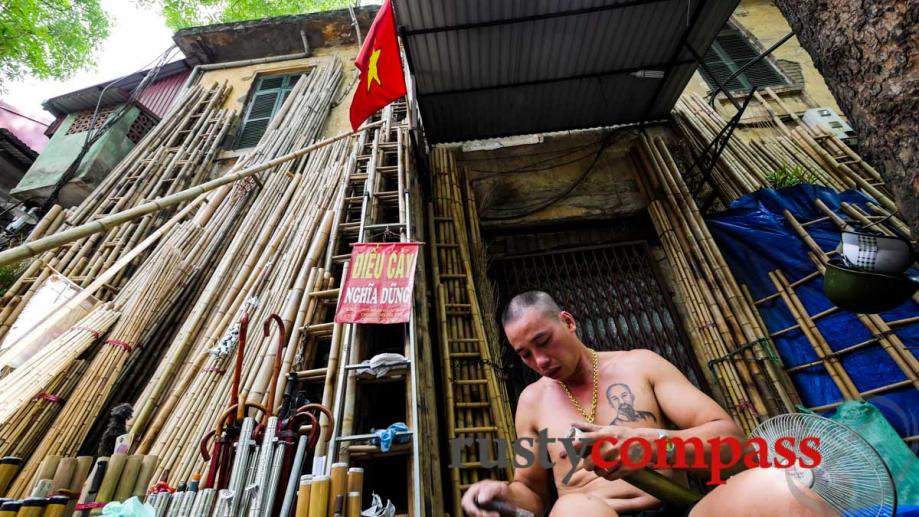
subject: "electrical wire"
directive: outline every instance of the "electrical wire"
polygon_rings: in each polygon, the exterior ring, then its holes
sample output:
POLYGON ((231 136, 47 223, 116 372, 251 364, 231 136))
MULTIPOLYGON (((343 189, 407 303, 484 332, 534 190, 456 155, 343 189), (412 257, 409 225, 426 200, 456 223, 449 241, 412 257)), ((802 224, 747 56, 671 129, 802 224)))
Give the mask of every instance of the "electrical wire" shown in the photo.
POLYGON ((482 217, 483 220, 505 220, 516 219, 527 216, 540 211, 551 206, 566 197, 579 186, 582 184, 599 160, 604 150, 610 147, 613 143, 622 139, 628 133, 624 132, 619 134, 617 138, 613 138, 613 133, 610 133, 603 141, 590 164, 580 173, 578 177, 567 186, 564 190, 548 199, 537 203, 509 208, 493 208, 490 210, 505 211, 516 211, 516 213, 504 215, 482 217))
MULTIPOLYGON (((473 181, 479 181, 486 178, 499 175, 533 172, 548 170, 580 161, 594 154, 595 151, 591 151, 575 159, 561 163, 550 163, 557 160, 564 159, 569 157, 584 149, 591 148, 598 144, 602 144, 602 140, 598 140, 584 145, 571 148, 556 156, 535 161, 512 168, 497 170, 493 170, 466 168, 469 172, 487 175, 476 179, 473 181)), ((552 153, 560 152, 556 150, 552 153)))
MULTIPOLYGON (((591 147, 602 142, 602 138, 592 142, 579 145, 565 149, 557 149, 542 151, 530 152, 526 153, 526 157, 540 156, 583 149, 589 147, 591 147)), ((514 155, 493 156, 486 156, 474 158, 466 157, 461 157, 457 159, 458 163, 464 163, 488 161, 509 160, 521 158, 521 155, 514 155)), ((489 171, 479 171, 482 172, 491 172, 489 171)), ((480 152, 478 151, 470 151, 473 152, 480 152)), ((501 171, 493 171, 497 172, 501 171)))

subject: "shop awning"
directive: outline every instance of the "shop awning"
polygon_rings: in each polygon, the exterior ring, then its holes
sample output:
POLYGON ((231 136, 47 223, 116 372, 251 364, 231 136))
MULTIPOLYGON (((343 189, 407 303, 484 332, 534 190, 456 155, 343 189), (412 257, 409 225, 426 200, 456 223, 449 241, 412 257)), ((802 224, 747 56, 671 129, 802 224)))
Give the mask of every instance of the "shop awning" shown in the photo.
POLYGON ((414 80, 422 120, 428 141, 439 143, 615 125, 665 119, 697 66, 689 46, 702 56, 737 5, 738 0, 469 0, 465 1, 393 0, 396 19, 414 80))

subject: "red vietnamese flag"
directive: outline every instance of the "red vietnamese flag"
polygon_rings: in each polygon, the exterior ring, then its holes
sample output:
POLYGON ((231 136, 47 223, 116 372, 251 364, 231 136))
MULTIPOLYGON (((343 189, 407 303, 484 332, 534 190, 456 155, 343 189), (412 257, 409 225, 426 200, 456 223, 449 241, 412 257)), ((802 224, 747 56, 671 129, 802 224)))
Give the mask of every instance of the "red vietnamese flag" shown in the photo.
POLYGON ((368 118, 380 109, 406 94, 406 89, 392 9, 391 0, 385 0, 379 10, 364 42, 355 64, 360 71, 360 76, 350 109, 350 118, 352 127, 355 131, 368 118))

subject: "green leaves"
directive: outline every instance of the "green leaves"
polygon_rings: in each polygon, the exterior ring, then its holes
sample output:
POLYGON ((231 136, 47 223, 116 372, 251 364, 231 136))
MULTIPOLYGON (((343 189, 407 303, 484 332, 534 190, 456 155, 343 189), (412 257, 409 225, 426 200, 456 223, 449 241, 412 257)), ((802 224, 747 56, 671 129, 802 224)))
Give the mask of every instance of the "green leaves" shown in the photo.
POLYGON ((98 45, 109 34, 110 22, 98 0, 0 0, 0 91, 6 82, 30 74, 40 79, 56 78, 65 79, 81 68, 93 64, 93 54, 98 45))
POLYGON ((783 163, 778 169, 768 175, 767 178, 773 188, 785 188, 804 183, 816 183, 816 177, 810 172, 806 170, 801 166, 796 164, 792 166, 783 163))
MULTIPOLYGON (((0 93, 4 90, 4 83, 29 75, 42 79, 66 79, 78 70, 94 64, 93 55, 98 46, 109 34, 110 20, 100 5, 100 0, 0 0, 0 93)), ((133 0, 138 5, 161 13, 169 27, 175 30, 186 27, 346 8, 354 0, 133 0)))
POLYGON ((176 30, 187 27, 255 19, 267 17, 323 11, 344 8, 354 3, 350 0, 134 0, 140 5, 159 10, 170 28, 176 30))

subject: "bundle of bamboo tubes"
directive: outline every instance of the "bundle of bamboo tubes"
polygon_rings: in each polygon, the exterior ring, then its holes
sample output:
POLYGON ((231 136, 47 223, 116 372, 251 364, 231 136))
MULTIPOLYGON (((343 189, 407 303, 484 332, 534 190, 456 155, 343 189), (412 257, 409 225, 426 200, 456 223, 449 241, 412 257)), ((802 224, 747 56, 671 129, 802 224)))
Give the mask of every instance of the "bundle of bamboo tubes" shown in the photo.
POLYGON ((0 422, 10 422, 10 416, 41 391, 45 390, 64 373, 73 361, 93 345, 111 326, 118 319, 119 313, 111 308, 109 303, 99 307, 88 315, 75 326, 51 342, 34 355, 29 360, 0 381, 0 392, 5 394, 0 404, 0 422))
POLYGON ((41 462, 50 455, 71 455, 76 453, 101 410, 129 355, 144 343, 148 329, 161 318, 194 269, 201 249, 198 245, 199 230, 185 225, 187 232, 178 232, 163 244, 156 254, 143 264, 142 270, 127 284, 125 291, 113 301, 113 307, 123 315, 111 330, 101 348, 97 351, 80 381, 51 428, 46 431, 43 439, 31 459, 25 465, 11 492, 21 494, 39 479, 32 477, 41 462))
MULTIPOLYGON (((216 85, 208 89, 197 87, 187 90, 168 115, 144 137, 87 198, 80 206, 65 210, 54 206, 38 224, 29 237, 29 241, 114 213, 159 196, 170 194, 199 183, 211 172, 214 156, 222 139, 235 118, 235 111, 218 108, 231 90, 227 85, 216 85)), ((0 300, 0 340, 4 337, 45 279, 54 272, 61 273, 81 287, 88 287, 99 273, 107 269, 159 226, 170 215, 170 211, 163 211, 133 222, 79 240, 63 247, 46 252, 32 261, 17 281, 0 300)), ((116 276, 97 289, 94 296, 103 301, 110 300, 130 277, 132 268, 122 268, 116 276)), ((0 364, 5 364, 1 356, 0 364)))
POLYGON ((82 359, 74 361, 49 382, 7 420, 0 424, 0 456, 12 456, 20 458, 28 458, 40 441, 45 430, 51 425, 86 369, 87 361, 82 359))
MULTIPOLYGON (((328 277, 316 269, 333 219, 327 209, 336 196, 343 172, 351 159, 353 144, 345 140, 318 150, 305 159, 285 164, 280 171, 264 176, 263 185, 240 223, 240 229, 215 267, 215 272, 192 308, 151 381, 137 403, 139 410, 131 429, 142 438, 138 451, 155 451, 163 457, 157 471, 169 469, 171 478, 185 479, 202 467, 196 440, 215 425, 215 421, 230 399, 232 362, 230 358, 238 340, 238 321, 245 311, 253 322, 262 322, 270 313, 279 313, 289 336, 294 321, 300 318, 303 296, 309 290, 323 290, 328 284, 328 277)), ((287 106, 273 123, 255 151, 240 161, 244 164, 280 155, 314 140, 323 123, 341 73, 336 61, 330 61, 328 66, 315 68, 307 80, 300 80, 288 99, 287 106)), ((259 403, 282 400, 285 378, 282 374, 272 394, 268 388, 275 356, 276 329, 270 336, 248 335, 240 383, 242 400, 259 403)), ((294 347, 288 347, 282 360, 287 370, 295 357, 294 347)))
MULTIPOLYGON (((791 129, 785 124, 779 111, 760 92, 754 94, 757 101, 766 111, 775 128, 776 136, 744 139, 736 134, 731 138, 712 170, 711 181, 721 199, 725 203, 763 187, 772 187, 771 175, 784 169, 797 172, 801 181, 822 185, 838 191, 856 188, 874 197, 882 208, 896 212, 896 207, 878 172, 858 156, 850 147, 824 128, 813 128, 803 123, 791 109, 770 89, 765 88, 766 95, 798 126, 791 129)), ((680 97, 673 114, 676 124, 698 156, 728 122, 706 104, 697 94, 680 97)))
POLYGON ((721 387, 727 409, 744 430, 750 432, 764 417, 794 410, 798 400, 794 388, 779 366, 770 359, 772 346, 750 299, 737 283, 707 228, 663 140, 658 137, 652 141, 643 135, 632 155, 641 174, 642 186, 650 201, 649 212, 675 274, 680 295, 686 307, 690 320, 688 327, 691 341, 701 362, 708 364, 721 387))
MULTIPOLYGON (((345 178, 367 176, 356 164, 365 145, 342 138, 288 161, 286 155, 315 141, 325 123, 341 78, 339 59, 320 60, 295 87, 256 148, 240 158, 224 177, 266 164, 260 175, 218 188, 168 218, 166 211, 145 216, 146 226, 78 283, 101 295, 102 304, 91 315, 110 310, 118 320, 103 338, 104 330, 92 335, 104 341, 44 348, 25 365, 0 382, 46 387, 44 391, 69 392, 62 408, 44 408, 45 398, 16 400, 11 415, 42 414, 42 425, 29 435, 33 442, 10 494, 27 495, 43 484, 54 460, 87 451, 107 408, 124 401, 134 402, 134 420, 129 422, 135 457, 118 453, 96 460, 100 484, 85 494, 84 503, 118 500, 119 489, 133 473, 137 458, 150 458, 150 476, 179 486, 207 469, 200 455, 199 439, 214 428, 233 398, 264 409, 242 411, 243 417, 257 417, 263 426, 268 415, 276 416, 281 408, 288 372, 322 360, 318 336, 331 337, 323 400, 331 397, 347 331, 326 322, 338 293, 333 263, 341 261, 329 244, 330 233, 343 231, 333 207, 344 206, 345 178), (236 393, 231 372, 241 336, 240 321, 244 313, 253 323, 246 337, 236 393), (121 288, 95 291, 101 277, 121 288), (276 314, 271 327, 262 332, 261 324, 276 314), (111 476, 118 472, 122 480, 112 485, 111 476), (135 261, 135 267, 124 268, 124 260, 135 261)), ((114 212, 100 203, 68 211, 55 209, 42 222, 33 239, 73 226, 80 217, 99 217, 114 212)), ((101 246, 125 224, 83 239, 70 248, 46 252, 39 260, 65 255, 76 245, 93 261, 101 246)), ((99 187, 112 195, 131 179, 123 174, 99 187)), ((0 438, 22 436, 22 428, 0 424, 0 438)), ((164 192, 134 198, 120 206, 128 209, 164 192)), ((334 489, 321 515, 334 510, 334 489)), ((62 341, 78 335, 78 325, 63 334, 62 341)), ((180 181, 189 180, 188 171, 175 171, 180 181)), ((360 507, 360 497, 347 500, 356 509, 360 507)), ((332 468, 331 488, 340 469, 332 468)), ((211 172, 210 160, 199 170, 211 172)))

